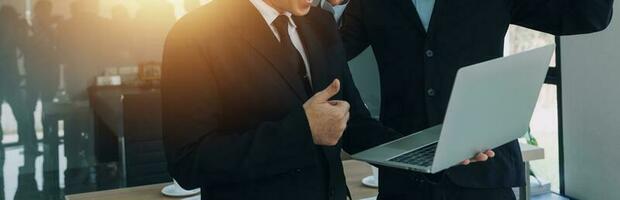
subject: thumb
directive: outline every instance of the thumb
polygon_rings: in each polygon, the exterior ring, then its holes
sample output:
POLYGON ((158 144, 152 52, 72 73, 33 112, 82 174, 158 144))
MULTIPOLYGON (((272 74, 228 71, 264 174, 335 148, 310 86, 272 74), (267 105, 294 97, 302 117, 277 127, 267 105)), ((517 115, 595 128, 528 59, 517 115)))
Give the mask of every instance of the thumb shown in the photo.
POLYGON ((328 87, 323 90, 315 94, 313 98, 318 102, 320 103, 329 101, 329 99, 337 94, 340 90, 340 81, 337 79, 335 79, 328 87))

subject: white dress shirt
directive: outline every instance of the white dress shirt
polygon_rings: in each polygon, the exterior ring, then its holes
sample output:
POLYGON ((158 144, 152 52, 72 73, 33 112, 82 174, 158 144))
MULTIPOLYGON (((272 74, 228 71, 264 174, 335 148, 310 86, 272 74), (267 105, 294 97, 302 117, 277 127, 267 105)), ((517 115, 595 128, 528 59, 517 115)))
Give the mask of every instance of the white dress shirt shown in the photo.
POLYGON ((297 31, 297 27, 295 23, 291 17, 292 13, 288 12, 280 13, 275 9, 266 3, 262 0, 249 0, 257 9, 271 29, 274 35, 279 42, 280 38, 279 34, 273 23, 279 15, 286 15, 289 20, 288 31, 291 41, 300 54, 304 62, 307 74, 311 83, 313 78, 311 77, 310 68, 307 56, 303 44, 297 31))

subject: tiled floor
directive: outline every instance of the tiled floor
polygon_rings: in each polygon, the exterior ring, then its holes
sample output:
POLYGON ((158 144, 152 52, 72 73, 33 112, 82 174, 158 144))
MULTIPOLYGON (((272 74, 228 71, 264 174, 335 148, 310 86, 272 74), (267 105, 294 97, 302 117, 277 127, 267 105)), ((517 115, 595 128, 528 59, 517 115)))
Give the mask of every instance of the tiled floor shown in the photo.
POLYGON ((49 200, 64 199, 65 194, 79 193, 100 190, 116 188, 120 187, 121 182, 117 173, 115 163, 108 164, 86 165, 79 167, 67 169, 67 160, 64 154, 64 145, 61 144, 52 148, 48 148, 40 142, 39 147, 41 154, 32 156, 28 155, 24 156, 21 146, 5 147, 5 157, 0 162, 3 165, 2 182, 0 182, 0 199, 13 200, 31 200, 42 199, 49 200))
POLYGON ((92 135, 84 132, 80 135, 73 135, 70 140, 66 140, 63 121, 59 121, 59 129, 56 135, 60 137, 52 137, 45 139, 41 122, 42 108, 39 102, 34 113, 37 138, 41 139, 38 143, 38 154, 24 154, 22 145, 18 145, 17 124, 10 107, 5 103, 0 103, 2 110, 0 123, 3 130, 2 141, 5 145, 0 146, 0 165, 4 168, 0 173, 0 200, 35 200, 42 199, 49 200, 64 199, 65 194, 70 194, 117 188, 121 186, 121 182, 116 163, 96 163, 93 151, 92 135), (65 151, 65 141, 71 141, 71 150, 65 151))

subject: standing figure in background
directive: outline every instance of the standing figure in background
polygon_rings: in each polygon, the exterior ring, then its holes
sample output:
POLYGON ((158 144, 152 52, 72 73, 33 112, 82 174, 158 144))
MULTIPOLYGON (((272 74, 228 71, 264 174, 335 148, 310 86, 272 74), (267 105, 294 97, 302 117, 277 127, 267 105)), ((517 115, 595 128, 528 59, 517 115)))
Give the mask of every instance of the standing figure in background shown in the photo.
POLYGON ((138 0, 140 8, 137 12, 135 22, 135 34, 140 37, 136 37, 135 49, 137 61, 138 63, 151 62, 159 62, 161 61, 164 44, 167 34, 170 30, 176 21, 176 18, 174 6, 166 1, 162 0, 138 0))
POLYGON ((94 81, 95 77, 101 73, 104 67, 108 65, 106 58, 105 45, 105 40, 101 39, 109 36, 105 26, 106 20, 98 15, 96 6, 88 0, 76 0, 71 5, 71 18, 59 24, 58 29, 58 52, 60 56, 60 61, 65 67, 65 72, 67 91, 73 100, 88 100, 87 89, 94 81))
POLYGON ((66 90, 74 109, 66 119, 64 125, 64 135, 65 155, 67 159, 67 169, 65 173, 65 193, 69 194, 90 189, 85 187, 89 186, 89 168, 93 161, 93 117, 88 108, 89 103, 88 88, 94 81, 97 75, 101 74, 104 67, 110 65, 106 60, 104 44, 108 32, 105 25, 106 20, 98 15, 96 1, 76 0, 71 5, 71 18, 58 25, 58 51, 60 62, 64 67, 66 90))
POLYGON ((136 59, 132 48, 135 41, 135 37, 133 20, 130 15, 126 7, 122 5, 117 5, 111 8, 111 19, 109 20, 107 32, 106 43, 106 52, 110 66, 106 67, 119 67, 136 65, 136 59))
MULTIPOLYGON (((35 4, 31 30, 32 33, 28 40, 27 47, 25 51, 25 66, 27 70, 27 77, 29 100, 27 101, 30 112, 34 112, 37 102, 40 100, 43 106, 47 106, 52 102, 59 85, 59 66, 56 49, 56 25, 61 18, 52 16, 52 11, 53 5, 51 1, 47 0, 40 0, 35 4)), ((41 118, 44 136, 44 140, 49 141, 53 140, 57 147, 58 139, 58 121, 49 119, 44 112, 41 118)), ((43 112, 47 109, 43 108, 43 112)))
MULTIPOLYGON (((26 71, 18 62, 21 58, 28 32, 28 25, 26 21, 20 17, 15 8, 8 6, 2 6, 0 9, 0 103, 7 102, 10 106, 16 119, 20 144, 24 145, 24 154, 28 155, 33 154, 37 154, 36 137, 34 127, 34 120, 33 113, 28 110, 25 102, 27 98, 26 87, 27 82, 25 78, 26 71)), ((4 148, 0 156, 4 157, 4 148)), ((0 126, 0 134, 3 134, 0 126)))
POLYGON ((49 112, 55 104, 54 103, 55 94, 59 89, 60 77, 60 66, 57 51, 57 33, 56 29, 57 25, 62 19, 61 17, 52 15, 52 10, 54 5, 51 0, 38 0, 34 6, 32 24, 30 29, 31 33, 26 46, 25 55, 25 65, 27 73, 28 92, 29 100, 27 101, 30 112, 34 112, 39 101, 42 105, 41 121, 43 130, 43 192, 38 192, 37 183, 34 178, 34 173, 27 173, 29 171, 34 171, 34 162, 36 158, 32 156, 24 158, 24 166, 19 170, 27 172, 19 175, 18 182, 18 188, 14 199, 34 199, 37 195, 44 199, 59 199, 60 193, 58 169, 59 169, 58 154, 59 139, 58 124, 59 119, 54 117, 54 113, 49 112))

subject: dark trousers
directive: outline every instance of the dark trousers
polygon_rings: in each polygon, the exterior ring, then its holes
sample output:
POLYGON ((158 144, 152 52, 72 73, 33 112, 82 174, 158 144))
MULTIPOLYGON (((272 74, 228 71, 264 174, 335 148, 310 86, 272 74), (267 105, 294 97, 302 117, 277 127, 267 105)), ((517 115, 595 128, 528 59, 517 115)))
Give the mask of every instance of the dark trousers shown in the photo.
POLYGON ((59 142, 58 129, 58 125, 59 119, 46 113, 47 107, 53 100, 56 91, 50 88, 46 89, 31 87, 28 92, 27 106, 30 112, 34 113, 38 102, 41 101, 42 103, 42 111, 41 120, 43 131, 43 141, 44 145, 48 145, 57 146, 59 142))
POLYGON ((407 191, 397 194, 388 194, 380 192, 378 200, 517 200, 513 192, 512 188, 501 188, 485 189, 467 188, 461 187, 453 183, 448 177, 443 174, 434 175, 432 176, 419 174, 411 177, 412 180, 407 188, 411 190, 407 191))

